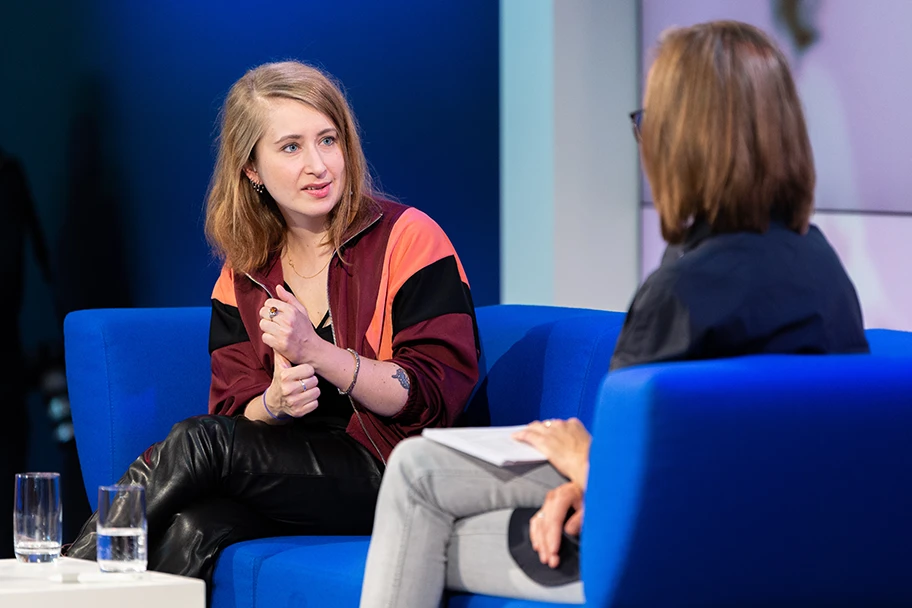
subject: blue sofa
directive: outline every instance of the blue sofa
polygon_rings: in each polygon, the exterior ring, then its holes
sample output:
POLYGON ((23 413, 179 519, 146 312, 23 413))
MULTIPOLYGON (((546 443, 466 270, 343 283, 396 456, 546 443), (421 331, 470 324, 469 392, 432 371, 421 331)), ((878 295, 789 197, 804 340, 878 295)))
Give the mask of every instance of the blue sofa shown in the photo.
MULTIPOLYGON (((837 356, 758 356, 726 360, 643 366, 605 374, 623 318, 623 313, 556 307, 500 305, 477 309, 482 351, 482 377, 466 412, 467 424, 510 425, 537 419, 578 416, 593 432, 592 464, 582 547, 582 571, 588 606, 912 605, 912 577, 908 576, 912 541, 912 333, 869 329, 873 355, 837 356)), ((89 499, 94 509, 97 485, 113 482, 147 445, 164 437, 175 421, 205 411, 208 388, 208 308, 89 309, 69 314, 65 321, 66 368, 78 450, 89 499)), ((235 544, 225 550, 217 563, 212 592, 213 607, 357 606, 368 537, 275 537, 235 544)), ((547 604, 468 594, 452 594, 447 605, 466 608, 554 606, 547 604)))
MULTIPOLYGON (((94 510, 98 485, 112 483, 147 446, 165 436, 176 421, 206 411, 210 373, 208 351, 209 308, 158 308, 154 309, 94 309, 69 313, 64 324, 67 379, 78 451, 88 497, 94 510)), ((570 308, 502 305, 478 308, 477 315, 482 350, 481 377, 465 414, 465 425, 512 425, 539 419, 576 416, 591 426, 598 391, 623 320, 623 313, 570 308)), ((212 603, 215 608, 293 606, 357 606, 369 537, 326 537, 269 538, 232 545, 220 555, 213 578, 212 603)), ((537 603, 464 595, 450 599, 449 606, 533 606, 537 603)))

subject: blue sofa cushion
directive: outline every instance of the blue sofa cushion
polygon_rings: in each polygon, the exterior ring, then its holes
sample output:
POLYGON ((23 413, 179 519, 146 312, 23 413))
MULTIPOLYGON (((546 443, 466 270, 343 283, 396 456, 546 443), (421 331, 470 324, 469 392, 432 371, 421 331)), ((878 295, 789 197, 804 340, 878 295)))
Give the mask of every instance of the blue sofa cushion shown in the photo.
MULTIPOLYGON (((360 599, 362 576, 369 545, 369 537, 282 537, 244 542, 233 545, 222 552, 214 578, 212 605, 221 608, 287 608, 335 606, 357 606, 360 599)), ((568 605, 536 602, 472 594, 456 593, 449 597, 447 604, 450 608, 557 608, 568 605)))
POLYGON ((222 552, 213 578, 212 605, 221 608, 260 607, 265 608, 293 608, 331 606, 357 606, 369 542, 369 536, 311 536, 307 537, 282 537, 249 541, 232 545, 222 552))
POLYGON ((531 601, 475 594, 455 593, 450 596, 446 604, 448 608, 557 608, 575 606, 579 606, 568 604, 531 601))

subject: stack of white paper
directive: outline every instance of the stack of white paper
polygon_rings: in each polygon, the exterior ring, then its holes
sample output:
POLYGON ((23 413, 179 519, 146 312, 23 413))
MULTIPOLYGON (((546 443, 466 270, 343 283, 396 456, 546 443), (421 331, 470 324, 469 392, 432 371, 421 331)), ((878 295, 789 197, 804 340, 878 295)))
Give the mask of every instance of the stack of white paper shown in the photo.
POLYGON ((544 462, 548 459, 537 449, 526 443, 515 440, 511 436, 514 432, 523 429, 525 425, 518 426, 473 427, 451 428, 425 428, 421 434, 428 439, 457 450, 495 465, 500 466, 528 463, 544 462))

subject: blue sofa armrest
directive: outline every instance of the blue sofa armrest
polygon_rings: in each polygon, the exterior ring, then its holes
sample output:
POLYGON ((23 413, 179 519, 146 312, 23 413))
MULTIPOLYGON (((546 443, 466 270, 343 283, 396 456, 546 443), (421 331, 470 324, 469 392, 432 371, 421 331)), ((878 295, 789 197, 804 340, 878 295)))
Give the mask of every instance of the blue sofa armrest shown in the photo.
POLYGON ((882 334, 892 345, 887 355, 765 356, 635 367, 608 374, 599 395, 582 543, 582 570, 588 604, 600 606, 630 605, 647 606, 694 605, 743 606, 864 605, 912 605, 912 579, 908 575, 912 504, 912 357, 899 355, 898 344, 907 337, 882 334))
POLYGON ((476 312, 482 351, 479 382, 468 404, 461 424, 473 426, 502 426, 522 424, 538 419, 578 417, 587 427, 591 425, 597 393, 610 361, 625 315, 621 312, 553 306, 519 305, 494 305, 478 308, 476 312))
POLYGON ((880 356, 908 356, 912 355, 912 332, 907 331, 879 328, 872 328, 865 331, 866 337, 869 343, 870 349, 872 354, 880 356))
POLYGON ((174 423, 193 415, 206 413, 211 372, 208 351, 208 332, 210 309, 206 307, 115 309, 88 309, 68 313, 64 323, 65 365, 78 452, 88 498, 93 510, 97 507, 97 486, 115 482, 132 462, 151 444, 164 438, 174 423))

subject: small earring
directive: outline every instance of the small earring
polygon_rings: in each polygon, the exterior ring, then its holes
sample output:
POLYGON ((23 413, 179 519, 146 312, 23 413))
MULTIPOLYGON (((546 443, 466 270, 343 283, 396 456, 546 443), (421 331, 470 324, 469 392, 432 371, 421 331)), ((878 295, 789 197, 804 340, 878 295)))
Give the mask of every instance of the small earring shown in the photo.
POLYGON ((254 190, 259 194, 264 194, 266 190, 264 184, 256 182, 252 179, 248 178, 254 190))

